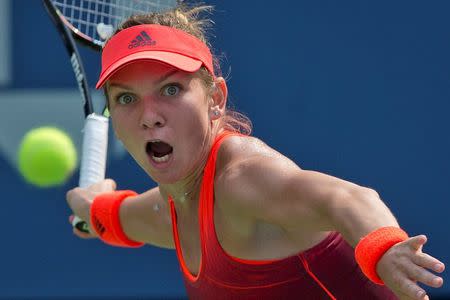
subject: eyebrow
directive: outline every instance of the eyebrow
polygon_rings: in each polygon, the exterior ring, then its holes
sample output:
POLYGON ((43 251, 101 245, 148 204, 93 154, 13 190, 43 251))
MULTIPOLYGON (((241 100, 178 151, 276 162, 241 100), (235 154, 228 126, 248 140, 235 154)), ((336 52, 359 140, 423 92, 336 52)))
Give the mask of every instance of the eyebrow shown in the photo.
MULTIPOLYGON (((164 81, 180 71, 177 69, 173 69, 164 74, 156 80, 156 84, 157 84, 164 81)), ((124 84, 111 82, 107 85, 108 88, 115 87, 121 88, 124 89, 131 89, 130 87, 124 84)))
POLYGON ((179 70, 178 69, 174 69, 170 71, 160 77, 156 82, 158 83, 162 82, 168 78, 179 72, 179 70))

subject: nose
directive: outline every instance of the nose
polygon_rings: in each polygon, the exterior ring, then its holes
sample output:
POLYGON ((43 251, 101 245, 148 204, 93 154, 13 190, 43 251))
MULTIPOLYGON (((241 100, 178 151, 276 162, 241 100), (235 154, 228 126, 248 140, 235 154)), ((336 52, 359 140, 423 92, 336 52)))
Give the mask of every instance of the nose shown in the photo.
POLYGON ((152 100, 146 99, 146 101, 143 101, 143 105, 140 118, 140 126, 144 129, 159 128, 164 126, 165 122, 165 120, 158 108, 152 100))

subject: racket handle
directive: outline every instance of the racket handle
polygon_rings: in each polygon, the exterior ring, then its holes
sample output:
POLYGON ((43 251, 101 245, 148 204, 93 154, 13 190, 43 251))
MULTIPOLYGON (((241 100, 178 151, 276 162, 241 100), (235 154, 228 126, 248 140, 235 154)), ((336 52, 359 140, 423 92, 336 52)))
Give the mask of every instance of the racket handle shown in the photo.
MULTIPOLYGON (((102 180, 105 178, 108 137, 108 118, 93 113, 87 116, 85 120, 82 146, 82 150, 80 168, 80 173, 79 186, 85 188, 102 180)), ((90 233, 89 227, 86 222, 75 215, 72 221, 72 225, 82 232, 90 233)))
POLYGON ((90 230, 88 225, 87 222, 83 221, 82 219, 75 215, 73 219, 72 220, 72 226, 78 229, 79 231, 87 233, 90 233, 90 230))

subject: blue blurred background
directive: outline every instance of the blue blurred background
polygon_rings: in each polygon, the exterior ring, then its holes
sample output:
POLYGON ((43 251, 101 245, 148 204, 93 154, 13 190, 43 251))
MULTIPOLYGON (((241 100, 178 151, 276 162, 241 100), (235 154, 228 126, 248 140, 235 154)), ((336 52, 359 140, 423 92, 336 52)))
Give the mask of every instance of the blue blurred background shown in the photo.
MULTIPOLYGON (((376 189, 397 217, 400 223, 411 235, 426 233, 430 240, 424 249, 449 264, 449 234, 450 146, 448 130, 450 126, 450 32, 450 1, 358 1, 205 1, 217 7, 213 17, 216 23, 211 40, 216 52, 222 59, 222 71, 228 78, 230 100, 238 110, 247 114, 254 121, 254 134, 295 161, 303 168, 317 170, 376 189)), ((179 298, 185 296, 175 252, 147 246, 137 250, 111 248, 96 240, 84 241, 73 236, 67 220, 70 212, 65 202, 65 192, 78 183, 76 174, 65 186, 49 189, 39 189, 26 184, 16 171, 15 154, 21 136, 34 126, 55 125, 67 130, 79 146, 82 115, 73 73, 58 35, 38 0, 0 0, 0 160, 0 184, 3 196, 0 220, 2 231, 0 254, 0 299, 50 299, 93 297, 179 298)), ((141 192, 155 185, 112 139, 107 175, 117 180, 119 188, 141 192)), ((89 50, 82 50, 90 78, 94 81, 99 72, 99 58, 89 50)), ((439 290, 429 290, 432 294, 450 300, 450 284, 439 290)), ((443 280, 450 279, 446 272, 443 280)))

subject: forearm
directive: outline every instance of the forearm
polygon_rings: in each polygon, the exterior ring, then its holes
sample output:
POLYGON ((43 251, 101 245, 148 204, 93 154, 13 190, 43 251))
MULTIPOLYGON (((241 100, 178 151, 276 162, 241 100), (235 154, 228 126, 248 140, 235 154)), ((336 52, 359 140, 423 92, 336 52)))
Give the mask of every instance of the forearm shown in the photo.
POLYGON ((163 201, 158 188, 154 188, 134 197, 127 198, 121 205, 119 214, 122 227, 128 238, 135 241, 142 242, 165 248, 173 248, 173 244, 171 228, 171 222, 166 201, 163 201))

